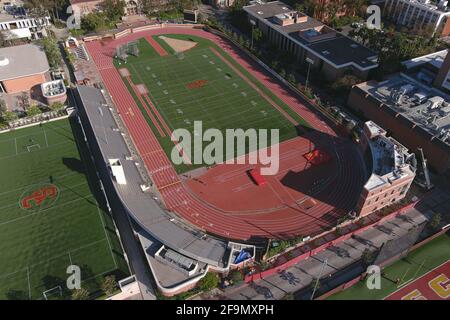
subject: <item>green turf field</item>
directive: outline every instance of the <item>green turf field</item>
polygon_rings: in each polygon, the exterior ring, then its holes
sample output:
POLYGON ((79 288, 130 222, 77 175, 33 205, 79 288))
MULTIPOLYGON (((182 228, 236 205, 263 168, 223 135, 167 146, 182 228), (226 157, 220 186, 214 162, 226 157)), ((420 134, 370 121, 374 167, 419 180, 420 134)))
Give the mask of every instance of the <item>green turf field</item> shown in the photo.
MULTIPOLYGON (((194 135, 194 121, 203 121, 203 131, 209 128, 217 128, 223 132, 227 129, 241 128, 245 130, 252 128, 257 129, 280 129, 280 142, 297 136, 297 128, 290 122, 258 92, 236 73, 211 50, 212 46, 246 77, 279 106, 300 124, 307 125, 305 121, 258 81, 247 71, 216 45, 208 40, 202 38, 186 35, 164 35, 173 38, 197 42, 197 46, 186 52, 181 56, 174 54, 173 50, 159 36, 154 36, 155 40, 169 52, 168 56, 160 57, 148 42, 144 39, 139 40, 140 56, 136 57, 131 56, 127 59, 127 63, 119 65, 118 59, 114 62, 118 68, 127 68, 131 74, 133 84, 145 84, 149 92, 149 97, 171 130, 179 128, 186 128, 194 135), (189 89, 188 85, 198 80, 203 80, 207 83, 201 88, 189 89)), ((158 133, 150 118, 131 88, 127 85, 134 98, 160 142, 168 155, 173 148, 173 144, 168 137, 161 137, 158 133)), ((177 171, 182 172, 193 168, 192 167, 177 166, 177 171)), ((232 158, 234 154, 225 154, 226 159, 232 158)))
POLYGON ((352 287, 339 293, 332 295, 327 299, 334 300, 381 300, 398 290, 398 286, 395 282, 396 279, 403 279, 403 283, 416 279, 427 273, 450 259, 450 233, 442 235, 410 253, 406 258, 400 260, 385 268, 382 278, 380 290, 368 290, 364 281, 359 282, 352 287))
MULTIPOLYGON (((0 174, 2 183, 0 185, 0 299, 44 299, 43 292, 59 286, 65 297, 71 295, 65 286, 67 277, 66 270, 70 264, 78 265, 81 269, 82 286, 93 292, 98 291, 102 275, 115 274, 118 279, 128 274, 128 269, 123 257, 121 247, 111 219, 101 208, 96 199, 97 189, 93 179, 88 182, 88 176, 92 177, 94 173, 86 170, 87 166, 85 160, 90 158, 79 154, 84 154, 85 148, 78 149, 74 136, 78 134, 78 127, 66 119, 8 133, 0 134, 0 174)), ((61 298, 58 288, 47 292, 50 299, 61 298)))

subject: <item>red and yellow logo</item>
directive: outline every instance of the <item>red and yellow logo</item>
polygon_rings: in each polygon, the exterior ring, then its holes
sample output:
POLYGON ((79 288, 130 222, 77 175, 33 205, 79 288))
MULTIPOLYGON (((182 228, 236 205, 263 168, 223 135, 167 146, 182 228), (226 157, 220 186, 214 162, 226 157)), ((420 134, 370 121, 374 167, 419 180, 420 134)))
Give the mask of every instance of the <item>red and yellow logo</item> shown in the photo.
POLYGON ((20 201, 20 205, 22 209, 27 210, 41 210, 52 206, 57 199, 59 195, 59 191, 58 187, 52 184, 45 184, 43 185, 33 186, 25 191, 22 195, 20 201))

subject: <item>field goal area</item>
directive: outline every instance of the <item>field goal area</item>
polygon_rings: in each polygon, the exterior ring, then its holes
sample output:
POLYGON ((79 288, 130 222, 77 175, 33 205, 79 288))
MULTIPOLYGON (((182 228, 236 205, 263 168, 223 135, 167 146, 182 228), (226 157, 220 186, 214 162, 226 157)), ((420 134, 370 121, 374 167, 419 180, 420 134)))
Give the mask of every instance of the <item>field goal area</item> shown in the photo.
MULTIPOLYGON (((417 279, 414 277, 405 283, 396 291, 385 298, 387 300, 450 300, 450 259, 448 261, 435 268, 417 279)), ((423 266, 422 264, 419 268, 423 266)))
POLYGON ((41 145, 37 143, 35 144, 33 144, 26 146, 27 151, 30 152, 35 151, 41 149, 41 145))
POLYGON ((81 129, 70 119, 64 119, 0 134, 0 173, 2 180, 0 187, 0 207, 7 209, 0 212, 0 242, 1 246, 0 271, 0 300, 25 300, 38 299, 43 300, 70 299, 72 292, 66 288, 66 280, 71 275, 67 273, 67 266, 76 265, 80 267, 82 287, 91 293, 99 292, 101 280, 106 275, 114 274, 118 280, 128 274, 128 267, 121 255, 121 246, 118 238, 107 230, 115 230, 114 223, 99 200, 103 199, 98 187, 91 188, 87 177, 96 177, 92 167, 89 166, 87 149, 81 143, 81 129))
POLYGON ((43 296, 45 300, 57 300, 63 298, 63 291, 61 286, 56 286, 56 287, 43 291, 43 296))

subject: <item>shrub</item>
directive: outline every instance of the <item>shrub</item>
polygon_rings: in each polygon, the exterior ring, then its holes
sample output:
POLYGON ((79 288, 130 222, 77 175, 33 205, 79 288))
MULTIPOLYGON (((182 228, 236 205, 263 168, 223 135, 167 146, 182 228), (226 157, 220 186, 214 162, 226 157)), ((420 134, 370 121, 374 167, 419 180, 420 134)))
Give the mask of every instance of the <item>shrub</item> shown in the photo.
POLYGON ((212 289, 217 287, 219 283, 219 279, 217 275, 209 272, 206 276, 201 279, 199 283, 199 288, 203 291, 208 291, 212 289))
POLYGON ((26 113, 28 117, 32 117, 38 115, 42 113, 41 109, 38 106, 34 105, 30 107, 26 110, 26 113))
POLYGON ((81 289, 74 290, 71 297, 73 301, 74 300, 88 300, 89 298, 89 294, 88 290, 87 290, 83 288, 79 288, 81 289))

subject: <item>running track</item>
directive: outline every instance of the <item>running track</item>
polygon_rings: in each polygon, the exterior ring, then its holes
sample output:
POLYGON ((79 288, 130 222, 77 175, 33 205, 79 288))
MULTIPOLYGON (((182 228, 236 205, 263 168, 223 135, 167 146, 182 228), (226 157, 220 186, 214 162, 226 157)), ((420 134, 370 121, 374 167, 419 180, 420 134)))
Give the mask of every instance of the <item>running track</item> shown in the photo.
POLYGON ((98 41, 87 43, 86 45, 119 112, 144 162, 168 209, 205 231, 223 237, 239 240, 245 240, 255 237, 284 238, 299 234, 310 235, 321 232, 325 228, 335 224, 337 218, 354 205, 364 182, 362 165, 348 144, 337 136, 333 130, 324 122, 316 112, 306 107, 281 84, 264 71, 254 62, 241 54, 239 50, 226 40, 199 29, 172 27, 161 28, 129 35, 123 38, 106 42, 98 41), (260 81, 324 136, 328 137, 327 141, 320 142, 334 149, 334 157, 337 162, 335 181, 327 187, 331 193, 329 202, 338 204, 335 209, 325 203, 321 203, 309 212, 292 214, 292 209, 285 205, 279 207, 277 211, 252 211, 245 215, 237 214, 212 205, 207 198, 203 198, 178 177, 176 172, 125 85, 119 73, 113 65, 113 57, 117 46, 143 37, 150 39, 155 34, 188 34, 208 38, 217 44, 260 81))

